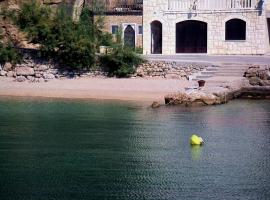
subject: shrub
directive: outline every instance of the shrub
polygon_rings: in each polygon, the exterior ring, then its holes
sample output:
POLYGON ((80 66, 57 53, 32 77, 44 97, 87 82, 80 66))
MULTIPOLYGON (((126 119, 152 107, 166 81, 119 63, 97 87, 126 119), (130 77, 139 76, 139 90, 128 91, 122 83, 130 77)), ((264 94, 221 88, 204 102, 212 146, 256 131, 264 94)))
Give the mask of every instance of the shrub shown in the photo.
POLYGON ((18 51, 12 44, 12 43, 5 44, 1 43, 0 44, 0 64, 2 64, 2 65, 7 62, 10 62, 14 64, 19 63, 21 62, 22 58, 21 54, 18 51))
POLYGON ((53 59, 65 67, 70 67, 78 69, 83 68, 89 68, 95 64, 96 42, 95 36, 97 32, 95 26, 91 23, 92 19, 91 13, 86 8, 82 13, 81 19, 78 23, 74 23, 65 6, 58 10, 53 15, 50 9, 43 7, 34 1, 29 3, 23 4, 21 11, 17 17, 16 22, 22 30, 28 33, 29 38, 33 43, 37 43, 41 45, 41 55, 53 59))
POLYGON ((111 34, 102 32, 103 22, 103 18, 101 17, 94 21, 90 8, 84 8, 79 21, 75 23, 72 20, 71 16, 64 7, 56 11, 56 13, 52 14, 51 10, 40 5, 33 1, 34 2, 23 4, 21 11, 17 16, 15 21, 22 30, 28 33, 29 38, 33 43, 37 43, 41 45, 41 55, 53 59, 58 62, 63 66, 78 69, 90 68, 96 64, 96 53, 101 45, 112 47, 112 51, 110 55, 105 55, 100 58, 101 63, 108 67, 110 76, 126 77, 133 73, 137 65, 143 62, 143 59, 135 53, 135 50, 127 47, 123 47, 121 39, 121 34, 117 35, 116 42, 114 42, 111 34))
POLYGON ((105 55, 101 57, 101 61, 108 69, 109 75, 111 76, 124 77, 128 77, 135 72, 137 66, 143 62, 145 61, 137 54, 131 49, 123 46, 121 45, 116 46, 118 47, 114 47, 113 51, 111 54, 105 55))
POLYGON ((10 62, 14 64, 21 62, 22 58, 21 54, 19 52, 14 46, 11 42, 9 42, 6 44, 4 44, 1 40, 3 38, 2 34, 2 30, 0 29, 0 64, 2 64, 2 65, 7 62, 10 62))

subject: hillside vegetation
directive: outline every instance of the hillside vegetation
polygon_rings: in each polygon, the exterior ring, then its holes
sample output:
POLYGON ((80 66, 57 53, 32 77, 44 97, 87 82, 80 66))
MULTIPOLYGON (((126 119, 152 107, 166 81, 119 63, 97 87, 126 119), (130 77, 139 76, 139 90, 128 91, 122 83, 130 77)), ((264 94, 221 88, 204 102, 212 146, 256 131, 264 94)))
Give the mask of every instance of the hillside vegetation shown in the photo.
POLYGON ((134 72, 137 65, 144 61, 134 52, 134 50, 124 46, 120 38, 116 41, 113 41, 111 34, 102 32, 103 23, 102 16, 97 20, 93 19, 90 9, 84 8, 78 22, 74 22, 68 10, 67 6, 63 6, 53 11, 48 7, 34 1, 29 2, 31 3, 24 3, 16 15, 11 15, 9 16, 14 22, 20 30, 27 34, 27 37, 30 42, 35 44, 39 44, 40 48, 39 51, 42 58, 52 60, 60 65, 60 67, 76 69, 89 69, 98 65, 104 67, 108 70, 110 75, 114 76, 123 77, 128 76, 134 72), (98 50, 101 45, 109 46, 111 50, 110 54, 98 56, 98 50))

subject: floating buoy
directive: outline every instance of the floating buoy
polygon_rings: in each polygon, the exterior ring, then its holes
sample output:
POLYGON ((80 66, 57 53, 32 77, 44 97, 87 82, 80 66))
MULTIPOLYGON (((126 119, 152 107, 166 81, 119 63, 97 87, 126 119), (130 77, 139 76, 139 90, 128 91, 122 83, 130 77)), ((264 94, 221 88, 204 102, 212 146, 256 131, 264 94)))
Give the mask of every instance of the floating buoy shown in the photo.
POLYGON ((193 145, 200 145, 204 144, 204 142, 202 138, 196 135, 192 135, 190 139, 190 144, 193 145))

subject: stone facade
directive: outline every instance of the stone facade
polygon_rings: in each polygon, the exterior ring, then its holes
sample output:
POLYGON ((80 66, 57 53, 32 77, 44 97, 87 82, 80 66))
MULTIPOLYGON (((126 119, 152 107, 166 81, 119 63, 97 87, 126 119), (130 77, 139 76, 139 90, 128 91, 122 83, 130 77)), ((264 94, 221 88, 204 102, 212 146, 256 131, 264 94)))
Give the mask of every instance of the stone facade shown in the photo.
POLYGON ((143 20, 143 19, 142 15, 107 15, 105 16, 104 17, 104 30, 110 33, 112 33, 112 27, 113 25, 117 25, 122 31, 123 32, 128 25, 131 25, 135 32, 135 43, 137 47, 142 47, 143 41, 142 33, 141 35, 139 32, 139 26, 142 26, 143 20))
POLYGON ((180 10, 169 10, 168 0, 144 0, 144 18, 143 22, 144 28, 144 40, 143 42, 144 54, 151 54, 151 46, 153 41, 151 34, 151 23, 154 21, 159 21, 162 25, 162 54, 168 55, 176 53, 176 24, 183 21, 192 20, 199 21, 207 23, 207 54, 236 54, 244 54, 248 55, 257 54, 264 54, 268 52, 270 48, 269 41, 269 34, 267 28, 267 19, 265 9, 246 9, 214 10, 188 10, 184 11, 180 10), (241 41, 233 40, 225 40, 225 23, 232 19, 240 19, 246 22, 246 39, 241 41))

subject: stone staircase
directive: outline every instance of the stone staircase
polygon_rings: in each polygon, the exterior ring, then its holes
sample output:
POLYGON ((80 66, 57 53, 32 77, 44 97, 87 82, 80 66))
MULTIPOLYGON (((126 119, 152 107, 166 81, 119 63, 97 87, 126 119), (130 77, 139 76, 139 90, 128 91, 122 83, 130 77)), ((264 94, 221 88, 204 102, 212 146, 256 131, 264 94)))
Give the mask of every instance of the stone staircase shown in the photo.
POLYGON ((248 69, 249 65, 245 64, 232 64, 224 63, 218 66, 215 65, 208 67, 204 70, 200 72, 189 77, 189 80, 197 81, 200 80, 206 80, 213 77, 243 77, 244 74, 247 69, 248 69))

